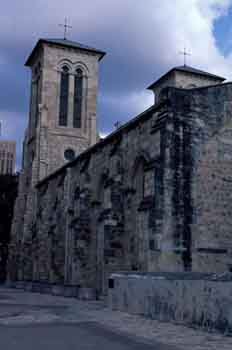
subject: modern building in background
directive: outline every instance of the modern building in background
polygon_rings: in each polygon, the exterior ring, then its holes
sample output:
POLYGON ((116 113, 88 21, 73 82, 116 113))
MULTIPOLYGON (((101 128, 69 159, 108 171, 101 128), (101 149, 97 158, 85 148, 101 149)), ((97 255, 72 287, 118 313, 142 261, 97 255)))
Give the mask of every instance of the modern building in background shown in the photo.
POLYGON ((16 142, 14 141, 7 141, 3 140, 5 141, 0 141, 0 175, 11 174, 13 174, 15 171, 16 148, 16 142))

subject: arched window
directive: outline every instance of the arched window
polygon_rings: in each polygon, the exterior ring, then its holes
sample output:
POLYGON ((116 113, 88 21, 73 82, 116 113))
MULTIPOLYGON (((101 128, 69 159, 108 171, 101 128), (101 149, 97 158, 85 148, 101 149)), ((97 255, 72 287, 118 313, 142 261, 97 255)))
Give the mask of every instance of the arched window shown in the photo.
POLYGON ((75 78, 74 97, 74 108, 73 123, 73 127, 76 128, 81 128, 82 111, 82 107, 83 89, 83 73, 81 69, 77 69, 76 72, 75 78))
POLYGON ((32 81, 31 92, 31 105, 30 110, 31 108, 30 119, 30 132, 36 128, 38 124, 39 114, 39 105, 41 102, 41 65, 39 62, 38 64, 33 71, 32 81))
POLYGON ((64 66, 61 73, 60 93, 60 101, 59 120, 59 125, 62 126, 67 126, 68 116, 68 105, 69 85, 69 70, 67 66, 64 66))
POLYGON ((144 196, 144 188, 145 182, 144 184, 145 179, 144 172, 145 161, 143 157, 138 158, 136 161, 137 164, 135 166, 133 179, 134 185, 136 192, 136 199, 139 204, 142 200, 144 196))
POLYGON ((35 92, 35 127, 37 127, 39 118, 39 107, 41 95, 41 78, 39 74, 36 81, 35 92))

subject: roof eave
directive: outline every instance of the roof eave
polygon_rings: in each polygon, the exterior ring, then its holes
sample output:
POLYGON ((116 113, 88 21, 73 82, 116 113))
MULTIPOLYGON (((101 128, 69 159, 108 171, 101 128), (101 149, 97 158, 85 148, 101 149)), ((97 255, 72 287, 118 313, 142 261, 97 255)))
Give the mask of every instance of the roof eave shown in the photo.
POLYGON ((55 176, 59 173, 71 167, 75 164, 81 159, 92 152, 94 150, 99 149, 97 148, 105 145, 110 142, 116 137, 120 135, 127 130, 128 130, 133 127, 140 122, 145 118, 148 118, 153 111, 157 110, 162 106, 167 103, 167 100, 163 101, 161 101, 155 105, 153 105, 135 117, 124 124, 116 130, 111 133, 110 134, 81 153, 72 161, 62 166, 52 173, 37 183, 36 186, 38 188, 45 183, 55 176))
POLYGON ((35 53, 39 47, 41 43, 41 38, 37 43, 33 49, 31 53, 27 59, 24 65, 27 67, 30 67, 31 60, 32 60, 35 54, 35 53))
POLYGON ((224 81, 227 80, 223 77, 219 76, 209 73, 205 72, 207 73, 201 72, 203 73, 199 72, 197 72, 183 71, 181 68, 180 70, 177 66, 177 68, 173 69, 179 72, 185 72, 190 74, 194 74, 203 76, 216 80, 224 81))
POLYGON ((175 69, 173 68, 167 72, 163 75, 156 81, 147 87, 147 90, 153 90, 156 85, 160 85, 159 84, 162 80, 166 78, 166 76, 167 76, 175 71, 175 69))
MULTIPOLYGON (((176 71, 181 72, 183 72, 183 70, 179 69, 175 67, 176 68, 173 68, 163 75, 156 81, 147 87, 147 90, 154 90, 154 87, 158 85, 166 76, 176 71)), ((224 77, 222 77, 215 75, 209 75, 202 73, 201 75, 200 73, 188 72, 186 70, 186 73, 193 74, 198 74, 203 76, 207 76, 213 80, 220 80, 222 82, 226 80, 224 77)))
MULTIPOLYGON (((30 67, 31 63, 31 61, 33 58, 35 54, 35 53, 41 44, 45 43, 46 44, 51 44, 56 45, 62 47, 64 47, 64 45, 59 43, 53 43, 48 40, 44 39, 39 39, 37 43, 31 53, 27 59, 25 63, 25 66, 30 67)), ((94 53, 99 55, 99 62, 106 54, 106 52, 98 50, 93 50, 85 48, 78 48, 74 46, 69 45, 68 47, 73 48, 77 50, 81 50, 94 53)))

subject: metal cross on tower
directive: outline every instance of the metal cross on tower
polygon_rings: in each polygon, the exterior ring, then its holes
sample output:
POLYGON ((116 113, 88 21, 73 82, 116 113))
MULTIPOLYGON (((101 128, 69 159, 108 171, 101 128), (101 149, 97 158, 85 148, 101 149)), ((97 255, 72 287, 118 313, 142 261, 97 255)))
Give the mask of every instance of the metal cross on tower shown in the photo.
POLYGON ((182 54, 184 57, 184 66, 186 66, 186 58, 187 56, 191 56, 191 54, 187 52, 185 47, 184 46, 184 51, 181 51, 180 54, 182 54))
POLYGON ((60 24, 58 25, 64 27, 64 40, 68 39, 67 38, 67 30, 72 28, 72 26, 68 25, 68 22, 66 17, 65 16, 65 20, 64 24, 60 24))
POLYGON ((116 121, 116 123, 114 125, 116 129, 120 128, 121 124, 121 122, 120 121, 116 121))

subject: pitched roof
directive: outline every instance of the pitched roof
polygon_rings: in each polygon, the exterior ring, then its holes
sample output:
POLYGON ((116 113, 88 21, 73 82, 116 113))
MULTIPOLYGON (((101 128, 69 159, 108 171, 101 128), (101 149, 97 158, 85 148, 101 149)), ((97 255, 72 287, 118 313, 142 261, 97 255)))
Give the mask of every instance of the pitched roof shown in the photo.
POLYGON ((216 79, 224 81, 225 79, 226 78, 216 75, 215 75, 211 73, 206 72, 189 66, 184 65, 186 66, 181 66, 175 67, 175 70, 180 71, 188 72, 190 73, 202 75, 210 77, 216 79))
POLYGON ((44 43, 57 45, 60 46, 64 46, 76 49, 79 49, 91 52, 98 54, 100 54, 99 60, 100 60, 104 57, 106 53, 105 52, 82 44, 77 42, 65 39, 53 39, 47 38, 49 39, 42 38, 40 39, 39 39, 35 47, 34 48, 26 61, 25 65, 28 66, 30 65, 31 60, 34 56, 37 49, 40 45, 44 43))
POLYGON ((175 67, 173 68, 163 75, 156 81, 149 86, 148 89, 154 89, 152 88, 167 76, 172 73, 176 71, 179 71, 194 74, 204 76, 212 79, 213 80, 220 80, 222 83, 225 79, 225 78, 197 69, 186 65, 182 66, 175 67))

